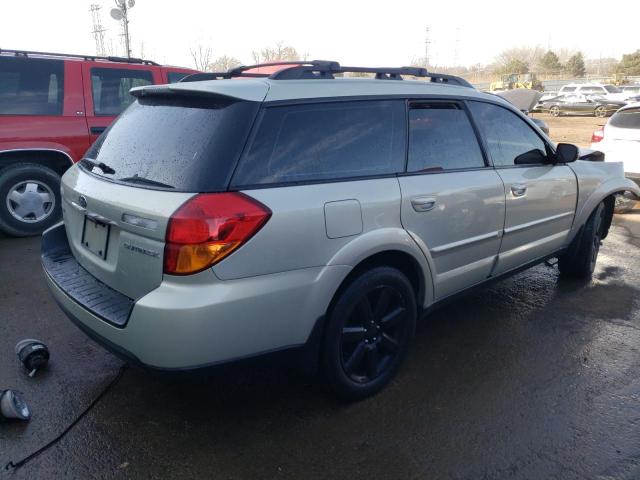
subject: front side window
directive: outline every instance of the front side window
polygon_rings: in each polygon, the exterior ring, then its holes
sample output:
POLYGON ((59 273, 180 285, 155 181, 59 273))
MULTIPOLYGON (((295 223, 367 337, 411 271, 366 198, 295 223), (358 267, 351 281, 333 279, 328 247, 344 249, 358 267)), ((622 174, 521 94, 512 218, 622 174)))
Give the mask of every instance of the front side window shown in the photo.
POLYGON ((408 172, 434 172, 453 169, 476 168, 485 166, 481 150, 473 129, 465 111, 458 104, 435 103, 416 106, 409 111, 409 143, 408 172))
POLYGON ((128 93, 131 88, 153 84, 152 72, 143 70, 133 70, 106 68, 91 68, 91 76, 94 112, 97 115, 115 116, 121 113, 135 99, 128 93))
POLYGON ((0 115, 63 115, 64 62, 59 60, 38 59, 10 57, 0 57, 0 115))
POLYGON ((404 169, 404 155, 406 136, 405 103, 400 100, 386 101, 357 101, 268 107, 264 109, 247 153, 241 161, 232 182, 233 186, 321 181, 333 179, 362 177, 397 173, 404 169))
POLYGON ((473 101, 469 103, 474 119, 486 141, 489 152, 495 166, 513 166, 517 164, 526 164, 545 163, 547 155, 545 143, 524 120, 514 113, 507 109, 499 106, 487 103, 473 101))

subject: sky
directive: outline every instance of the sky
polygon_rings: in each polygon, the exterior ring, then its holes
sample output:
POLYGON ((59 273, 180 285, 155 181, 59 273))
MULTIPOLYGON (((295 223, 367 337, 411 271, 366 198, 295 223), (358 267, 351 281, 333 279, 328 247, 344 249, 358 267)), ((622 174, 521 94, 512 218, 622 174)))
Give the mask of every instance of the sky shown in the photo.
MULTIPOLYGON (((507 48, 539 44, 542 48, 582 50, 587 58, 614 57, 640 49, 640 32, 632 19, 640 19, 640 0, 618 0, 609 6, 601 0, 593 1, 536 0, 532 2, 444 1, 376 1, 325 0, 310 2, 299 1, 195 0, 137 0, 130 12, 130 29, 134 56, 141 56, 165 64, 194 67, 189 51, 198 46, 211 47, 213 57, 228 55, 252 64, 252 51, 281 42, 294 47, 310 59, 336 60, 345 65, 378 66, 404 66, 425 55, 426 27, 430 29, 429 59, 432 65, 466 65, 490 63, 498 53, 507 48)), ((108 15, 116 0, 0 0, 0 48, 87 54, 96 54, 90 8, 91 2, 102 6, 100 13, 107 41, 117 55, 124 55, 120 25, 108 15)))

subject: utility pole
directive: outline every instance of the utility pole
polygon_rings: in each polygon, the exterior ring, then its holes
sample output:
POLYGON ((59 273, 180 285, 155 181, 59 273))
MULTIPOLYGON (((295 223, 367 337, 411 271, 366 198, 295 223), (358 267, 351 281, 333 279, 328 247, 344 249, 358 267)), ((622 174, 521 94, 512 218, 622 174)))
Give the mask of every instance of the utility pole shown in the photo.
POLYGON ((113 19, 117 20, 122 22, 124 41, 125 39, 125 46, 126 54, 127 58, 131 58, 130 38, 128 24, 128 10, 132 8, 135 4, 135 0, 115 0, 117 8, 112 9, 110 13, 113 19))
POLYGON ((461 28, 459 26, 457 27, 456 28, 456 32, 454 52, 453 66, 456 67, 458 66, 459 60, 460 37, 460 32, 461 28))
POLYGON ((431 42, 430 39, 430 27, 428 26, 426 27, 425 46, 425 67, 428 71, 429 69, 429 46, 431 42))
POLYGON ((104 33, 106 31, 103 27, 101 23, 100 12, 101 6, 98 4, 90 4, 90 11, 92 16, 93 28, 92 33, 94 37, 96 50, 96 55, 101 56, 105 56, 104 33))

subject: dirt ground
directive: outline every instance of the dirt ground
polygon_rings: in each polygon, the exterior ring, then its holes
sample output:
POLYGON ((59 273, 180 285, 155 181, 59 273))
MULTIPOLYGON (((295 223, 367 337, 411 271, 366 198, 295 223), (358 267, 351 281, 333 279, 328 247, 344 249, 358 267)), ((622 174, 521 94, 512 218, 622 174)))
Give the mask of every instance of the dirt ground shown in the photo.
POLYGON ((555 118, 548 114, 544 113, 533 113, 533 117, 541 119, 547 123, 549 127, 552 140, 558 143, 562 142, 575 144, 581 147, 590 147, 591 140, 591 136, 594 130, 606 123, 607 118, 598 118, 591 116, 562 116, 555 118))

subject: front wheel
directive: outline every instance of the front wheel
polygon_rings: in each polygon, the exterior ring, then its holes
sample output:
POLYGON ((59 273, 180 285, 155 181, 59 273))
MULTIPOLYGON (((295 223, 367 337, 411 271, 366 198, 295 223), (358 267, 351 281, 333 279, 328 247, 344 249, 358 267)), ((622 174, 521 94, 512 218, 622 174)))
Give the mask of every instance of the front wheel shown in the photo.
POLYGON ((599 106, 595 109, 594 113, 597 118, 602 118, 606 117, 607 113, 607 111, 605 107, 603 106, 599 106))
POLYGON ((339 295, 329 312, 322 348, 322 371, 329 387, 338 395, 349 400, 362 399, 379 391, 395 376, 407 352, 414 333, 417 314, 416 296, 412 286, 404 274, 392 267, 381 266, 362 273, 351 281, 339 295))
POLYGON ((583 230, 582 235, 574 240, 566 253, 559 257, 558 266, 561 273, 565 275, 586 279, 590 278, 594 270, 601 245, 606 211, 604 203, 600 203, 593 212, 586 223, 583 230))
POLYGON ((35 164, 15 164, 0 170, 0 230, 12 236, 27 236, 38 235, 58 221, 61 215, 60 178, 57 174, 48 168, 35 164))
POLYGON ((560 113, 560 108, 557 106, 552 106, 549 110, 550 114, 554 117, 559 117, 560 113))

